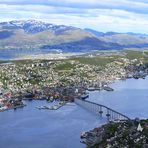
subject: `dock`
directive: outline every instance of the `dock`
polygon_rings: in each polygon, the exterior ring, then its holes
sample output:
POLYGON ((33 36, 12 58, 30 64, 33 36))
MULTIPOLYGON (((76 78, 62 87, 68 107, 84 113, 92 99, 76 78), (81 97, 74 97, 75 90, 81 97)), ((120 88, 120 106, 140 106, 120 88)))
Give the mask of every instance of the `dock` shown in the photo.
POLYGON ((65 104, 66 106, 66 102, 60 102, 60 103, 52 106, 48 106, 44 105, 45 106, 35 107, 40 110, 42 109, 49 110, 57 110, 64 106, 65 104))

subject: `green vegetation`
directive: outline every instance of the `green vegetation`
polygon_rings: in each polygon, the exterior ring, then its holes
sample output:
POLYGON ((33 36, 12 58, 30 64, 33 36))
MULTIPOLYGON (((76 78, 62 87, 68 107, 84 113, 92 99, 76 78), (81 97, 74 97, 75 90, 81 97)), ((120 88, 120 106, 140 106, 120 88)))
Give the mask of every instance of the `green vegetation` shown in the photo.
POLYGON ((86 141, 87 147, 88 148, 108 147, 110 147, 114 148, 119 147, 124 148, 122 147, 133 148, 138 148, 147 147, 148 141, 148 127, 147 129, 148 120, 129 120, 131 121, 117 122, 119 123, 111 122, 109 123, 98 128, 99 129, 95 128, 96 129, 89 131, 91 132, 85 132, 87 133, 84 141, 86 141), (138 131, 137 128, 139 125, 142 126, 143 130, 142 131, 138 131), (96 139, 98 139, 98 142, 96 142, 96 139))
POLYGON ((124 51, 122 51, 126 53, 126 58, 131 59, 129 60, 142 58, 145 56, 143 56, 143 52, 139 51, 128 50, 124 51))
MULTIPOLYGON (((105 65, 114 61, 120 58, 126 58, 130 60, 136 59, 141 60, 145 63, 148 63, 148 52, 147 50, 143 52, 144 51, 136 50, 124 50, 120 51, 100 51, 93 54, 93 57, 85 56, 75 57, 69 58, 71 59, 60 60, 61 64, 56 67, 55 69, 58 70, 68 70, 73 69, 75 65, 71 64, 71 62, 72 60, 78 62, 82 64, 86 64, 100 66, 105 66, 105 65), (97 55, 97 53, 99 53, 102 55, 97 55), (117 54, 118 53, 120 54, 117 54)), ((31 63, 39 60, 31 60, 31 59, 29 60, 24 60, 6 61, 0 61, 0 63, 8 62, 12 62, 16 64, 31 64, 31 63)), ((52 61, 50 60, 40 60, 41 62, 52 61)))
POLYGON ((106 135, 107 133, 108 137, 110 137, 114 136, 115 132, 116 130, 117 132, 118 124, 109 124, 106 128, 106 135))
POLYGON ((104 66, 109 63, 115 61, 118 57, 119 56, 115 56, 111 57, 92 57, 94 58, 90 57, 81 57, 73 59, 74 60, 79 62, 83 64, 87 64, 99 66, 104 66))
POLYGON ((147 54, 148 56, 148 51, 144 51, 143 53, 143 51, 131 50, 124 50, 126 51, 122 51, 122 53, 126 53, 125 58, 130 59, 128 60, 132 60, 137 59, 139 61, 140 60, 144 63, 148 63, 148 59, 147 54))
POLYGON ((69 70, 73 69, 75 65, 70 63, 71 62, 66 62, 62 63, 56 66, 55 69, 58 70, 69 70))
POLYGON ((126 58, 130 60, 134 60, 135 59, 143 61, 144 63, 148 63, 148 57, 145 57, 146 54, 147 56, 148 55, 148 51, 147 53, 146 51, 144 56, 143 52, 142 51, 128 50, 123 50, 125 51, 121 51, 119 52, 118 50, 119 54, 120 55, 116 55, 116 52, 99 52, 104 54, 103 55, 102 57, 101 55, 92 57, 86 56, 84 58, 84 56, 76 58, 73 58, 73 60, 77 61, 83 64, 87 64, 99 66, 105 66, 105 65, 114 61, 120 58, 126 58), (110 55, 107 54, 111 53, 110 54, 110 55))

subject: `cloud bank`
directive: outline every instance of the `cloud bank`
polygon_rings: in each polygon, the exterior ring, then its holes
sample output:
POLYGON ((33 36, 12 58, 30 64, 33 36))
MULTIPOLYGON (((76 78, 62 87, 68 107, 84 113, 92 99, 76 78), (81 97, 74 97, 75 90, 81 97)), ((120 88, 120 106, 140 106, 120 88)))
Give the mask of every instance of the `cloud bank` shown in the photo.
POLYGON ((103 1, 97 0, 93 0, 89 1, 83 0, 57 0, 59 1, 51 0, 0 0, 0 21, 18 20, 31 19, 35 19, 44 21, 57 24, 73 25, 74 26, 84 28, 92 28, 97 30, 106 32, 107 31, 130 32, 135 32, 148 33, 148 28, 147 30, 148 22, 148 1, 146 0, 101 0, 103 1))

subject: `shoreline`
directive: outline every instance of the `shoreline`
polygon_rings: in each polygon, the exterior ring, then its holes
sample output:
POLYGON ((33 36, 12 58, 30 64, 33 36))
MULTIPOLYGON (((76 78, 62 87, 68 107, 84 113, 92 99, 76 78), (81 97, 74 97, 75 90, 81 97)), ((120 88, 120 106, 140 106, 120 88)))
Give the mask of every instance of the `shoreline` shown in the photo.
POLYGON ((13 107, 2 110, 0 110, 0 112, 2 112, 14 109, 14 110, 20 108, 22 108, 26 106, 26 104, 22 104, 24 105, 13 106, 13 107))
POLYGON ((126 146, 133 147, 137 146, 142 147, 146 147, 148 146, 148 142, 147 140, 148 136, 147 131, 148 133, 147 123, 148 125, 148 119, 144 120, 144 119, 141 120, 137 118, 135 120, 127 121, 114 122, 110 122, 99 127, 94 128, 94 129, 87 132, 82 132, 80 136, 81 140, 81 142, 87 146, 88 147, 119 147, 117 146, 124 147, 128 147, 126 146))
MULTIPOLYGON (((113 91, 113 90, 110 86, 110 84, 112 84, 116 82, 117 81, 126 80, 130 78, 138 79, 140 78, 144 79, 148 74, 148 67, 147 67, 144 65, 140 65, 140 68, 136 66, 132 65, 133 70, 132 71, 131 66, 127 65, 127 67, 123 67, 121 68, 123 72, 123 74, 119 75, 115 75, 114 73, 114 76, 108 77, 108 73, 105 73, 105 75, 102 79, 102 81, 97 81, 97 82, 86 80, 85 81, 80 79, 77 83, 73 83, 73 81, 68 84, 62 84, 59 79, 59 82, 54 84, 52 85, 54 86, 49 86, 48 83, 44 86, 33 85, 28 88, 25 88, 24 90, 21 88, 20 87, 18 92, 17 90, 14 94, 13 91, 8 92, 8 94, 3 94, 5 95, 12 96, 8 98, 19 98, 23 99, 26 98, 36 100, 50 100, 51 98, 57 100, 68 101, 73 102, 75 97, 86 95, 86 91, 88 90, 89 91, 100 90, 98 91, 104 90, 109 91, 113 91), (32 97, 27 98, 24 96, 28 96, 27 95, 32 97)), ((5 69, 8 68, 14 67, 16 65, 14 64, 2 65, 5 69)), ((43 68, 45 67, 41 64, 43 63, 37 63, 39 67, 43 68)), ((117 68, 115 68, 115 71, 117 71, 117 68)), ((54 78, 52 75, 52 79, 54 78)), ((6 97, 3 98, 7 99, 6 97)), ((34 78, 31 79, 34 80, 34 78)))

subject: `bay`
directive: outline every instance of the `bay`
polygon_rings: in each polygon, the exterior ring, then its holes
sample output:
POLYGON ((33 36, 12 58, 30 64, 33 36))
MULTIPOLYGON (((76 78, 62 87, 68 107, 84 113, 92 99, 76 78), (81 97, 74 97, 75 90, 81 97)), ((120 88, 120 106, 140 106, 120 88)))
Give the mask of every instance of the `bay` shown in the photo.
MULTIPOLYGON (((13 110, 8 111, 0 113, 0 148, 85 148, 84 144, 80 143, 80 132, 87 131, 96 127, 100 126, 105 123, 106 123, 106 119, 104 117, 102 120, 97 116, 86 110, 74 104, 65 106, 55 111, 44 110, 40 110, 36 109, 37 106, 46 105, 50 105, 45 101, 32 101, 30 102, 26 102, 27 106, 21 109, 13 110)), ((115 83, 111 84, 111 86, 115 90, 112 92, 102 91, 98 91, 90 92, 90 96, 88 100, 101 104, 105 105, 126 115, 133 119, 137 117, 142 118, 148 118, 148 77, 145 79, 138 79, 140 80, 133 79, 129 79, 125 81, 119 81, 115 83)))

